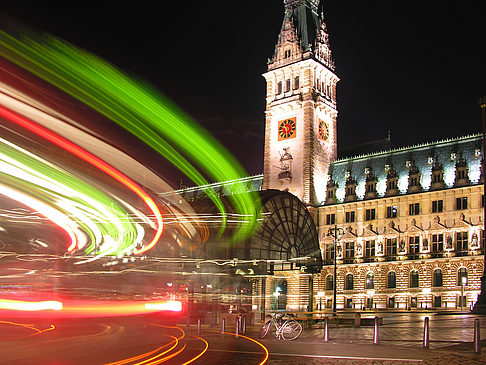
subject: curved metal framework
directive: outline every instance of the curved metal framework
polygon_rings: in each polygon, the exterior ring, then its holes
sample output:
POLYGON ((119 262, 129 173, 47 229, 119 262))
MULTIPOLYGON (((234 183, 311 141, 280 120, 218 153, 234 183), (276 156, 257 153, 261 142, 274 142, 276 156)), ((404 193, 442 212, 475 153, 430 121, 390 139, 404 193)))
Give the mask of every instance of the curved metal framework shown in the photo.
POLYGON ((322 267, 322 259, 316 227, 313 218, 304 204, 295 196, 287 192, 274 190, 261 191, 262 205, 262 222, 259 229, 247 244, 246 254, 247 258, 278 262, 283 261, 295 263, 296 267, 306 266, 307 271, 319 272, 322 267))

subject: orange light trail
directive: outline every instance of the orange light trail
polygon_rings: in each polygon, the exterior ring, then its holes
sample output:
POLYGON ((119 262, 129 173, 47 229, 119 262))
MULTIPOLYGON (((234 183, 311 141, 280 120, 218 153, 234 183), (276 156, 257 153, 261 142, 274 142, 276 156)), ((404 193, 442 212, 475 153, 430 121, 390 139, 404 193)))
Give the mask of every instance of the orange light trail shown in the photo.
POLYGON ((208 332, 222 333, 235 336, 244 338, 253 342, 260 346, 264 350, 265 354, 265 356, 262 362, 261 362, 257 365, 262 365, 266 363, 269 357, 269 352, 267 348, 264 345, 257 341, 251 338, 240 334, 236 335, 236 333, 224 332, 210 331, 208 332))
POLYGON ((20 311, 35 311, 50 310, 54 310, 58 311, 63 308, 63 304, 58 301, 43 301, 37 302, 14 300, 0 299, 0 309, 20 311))
MULTIPOLYGON (((162 215, 156 204, 150 196, 133 181, 128 177, 104 161, 87 151, 77 145, 47 129, 33 122, 27 118, 12 111, 0 105, 0 115, 20 126, 38 135, 56 145, 66 150, 101 170, 130 189, 144 201, 155 216, 157 223, 157 229, 154 237, 150 243, 146 246, 142 247, 133 253, 138 254, 148 251, 155 246, 162 234, 163 230, 163 222, 162 215)), ((70 247, 69 250, 72 251, 76 247, 70 247)))
POLYGON ((205 347, 203 351, 199 354, 190 360, 182 364, 182 365, 186 365, 191 363, 193 362, 202 356, 207 350, 209 346, 208 342, 204 339, 200 337, 192 335, 192 337, 199 339, 205 343, 205 347))
POLYGON ((14 340, 31 337, 37 335, 39 335, 45 332, 51 331, 55 329, 55 325, 51 325, 48 328, 41 330, 37 328, 32 324, 25 324, 7 321, 0 320, 0 324, 3 324, 17 326, 25 328, 33 331, 36 332, 29 335, 5 338, 0 338, 0 340, 14 340))

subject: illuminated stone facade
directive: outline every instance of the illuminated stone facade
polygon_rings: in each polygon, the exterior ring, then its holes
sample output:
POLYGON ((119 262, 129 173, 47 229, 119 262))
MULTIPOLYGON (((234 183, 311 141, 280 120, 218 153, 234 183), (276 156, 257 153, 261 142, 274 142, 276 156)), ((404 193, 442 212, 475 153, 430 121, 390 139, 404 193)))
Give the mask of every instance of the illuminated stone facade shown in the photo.
POLYGON ((461 307, 461 290, 466 298, 463 304, 466 308, 475 303, 480 290, 480 278, 483 272, 483 207, 484 203, 483 180, 480 167, 482 156, 480 135, 340 160, 333 164, 328 185, 328 197, 324 205, 319 208, 319 231, 325 266, 321 274, 315 280, 315 292, 324 292, 324 300, 329 305, 333 297, 334 256, 337 252, 337 308, 360 308, 364 307, 391 308, 425 307, 456 308, 461 307), (337 228, 342 232, 336 245, 333 236, 329 235, 330 228, 337 228), (466 277, 462 288, 462 276, 466 277))

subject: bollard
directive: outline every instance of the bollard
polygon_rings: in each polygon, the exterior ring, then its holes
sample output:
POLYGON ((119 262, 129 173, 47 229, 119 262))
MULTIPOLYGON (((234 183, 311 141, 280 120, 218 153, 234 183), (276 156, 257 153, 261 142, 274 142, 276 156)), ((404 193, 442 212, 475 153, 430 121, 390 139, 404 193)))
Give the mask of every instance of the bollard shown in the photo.
POLYGON ((479 354, 481 353, 481 349, 480 330, 480 321, 479 319, 475 319, 474 326, 474 353, 479 354))
POLYGON ((221 332, 223 335, 225 331, 226 333, 226 318, 222 318, 222 327, 221 332))
POLYGON ((373 343, 375 344, 379 344, 379 319, 376 315, 375 317, 374 326, 374 334, 373 343))
POLYGON ((359 313, 355 313, 355 321, 354 326, 356 327, 360 327, 361 323, 361 314, 359 313))
POLYGON ((242 319, 241 332, 242 334, 246 334, 246 315, 244 315, 242 319))
POLYGON ((423 340, 423 347, 424 349, 428 349, 430 345, 429 336, 429 317, 425 317, 424 319, 424 323, 423 340))
POLYGON ((328 342, 329 340, 329 319, 326 315, 324 322, 324 342, 328 342))
POLYGON ((239 335, 240 319, 239 317, 236 317, 235 324, 235 332, 237 338, 239 335))
POLYGON ((201 332, 201 320, 202 319, 198 318, 197 323, 197 333, 200 334, 201 332))

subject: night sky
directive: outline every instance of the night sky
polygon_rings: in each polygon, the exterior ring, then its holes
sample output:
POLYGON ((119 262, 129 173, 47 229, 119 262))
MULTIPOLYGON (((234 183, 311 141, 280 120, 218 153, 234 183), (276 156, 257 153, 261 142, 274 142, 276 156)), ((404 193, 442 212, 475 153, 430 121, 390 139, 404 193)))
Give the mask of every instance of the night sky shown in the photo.
MULTIPOLYGON (((68 2, 10 1, 2 5, 3 13, 29 26, 58 36, 106 59, 126 72, 150 83, 211 132, 240 160, 250 175, 261 173, 263 168, 265 82, 261 75, 266 71, 267 58, 271 57, 283 18, 283 0, 237 1, 216 0, 203 2, 175 1, 112 3, 68 2)), ((393 147, 398 147, 481 132, 481 117, 478 98, 486 93, 486 36, 485 27, 486 1, 467 0, 459 1, 414 0, 369 1, 322 0, 338 77, 338 145, 343 147, 385 138, 390 130, 393 147)), ((167 176, 174 185, 179 178, 175 172, 167 176)))

